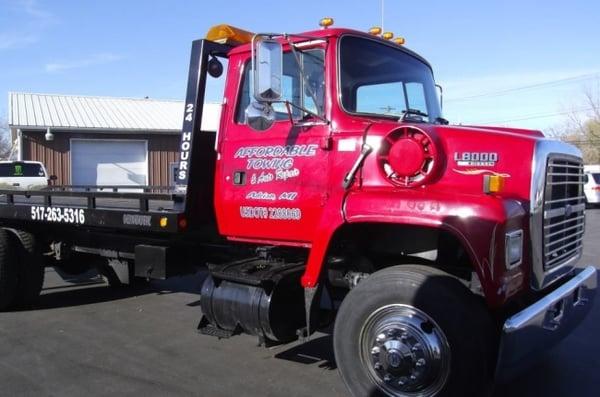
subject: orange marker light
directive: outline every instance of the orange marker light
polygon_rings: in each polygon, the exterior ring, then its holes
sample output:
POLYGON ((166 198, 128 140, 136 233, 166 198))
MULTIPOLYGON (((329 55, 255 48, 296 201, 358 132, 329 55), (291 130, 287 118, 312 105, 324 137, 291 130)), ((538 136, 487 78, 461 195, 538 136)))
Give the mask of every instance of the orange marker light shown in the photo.
POLYGON ((504 187, 504 178, 499 175, 484 175, 484 184, 483 188, 484 192, 488 194, 493 193, 498 193, 502 191, 504 187))
POLYGON ((164 217, 161 217, 160 220, 160 227, 164 228, 167 227, 168 223, 168 218, 164 217))
POLYGON ((328 28, 328 27, 333 25, 334 21, 333 18, 329 17, 325 17, 320 20, 319 25, 324 28, 328 28))
POLYGON ((399 37, 395 39, 394 38, 394 42, 399 45, 404 45, 405 43, 405 38, 401 37, 399 37))
POLYGON ((250 43, 254 34, 250 32, 225 24, 217 25, 210 28, 206 35, 206 39, 212 41, 222 44, 235 45, 250 43))
POLYGON ((391 32, 384 32, 382 36, 385 40, 389 40, 393 38, 394 36, 395 35, 391 32))
POLYGON ((380 35, 382 31, 381 27, 375 26, 373 27, 371 27, 368 32, 373 35, 380 35))

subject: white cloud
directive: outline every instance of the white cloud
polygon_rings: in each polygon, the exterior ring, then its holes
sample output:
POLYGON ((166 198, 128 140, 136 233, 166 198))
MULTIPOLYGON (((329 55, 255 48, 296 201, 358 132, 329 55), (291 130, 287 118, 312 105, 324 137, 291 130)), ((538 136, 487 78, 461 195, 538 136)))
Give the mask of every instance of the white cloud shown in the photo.
POLYGON ((39 41, 42 32, 52 25, 57 23, 58 20, 55 15, 39 7, 37 0, 15 0, 10 2, 7 8, 10 14, 9 19, 15 26, 6 25, 2 27, 4 31, 0 31, 0 50, 7 50, 23 48, 39 41))
POLYGON ((55 19, 54 15, 47 11, 40 8, 36 0, 19 0, 16 4, 18 8, 29 16, 35 18, 39 21, 41 20, 48 21, 54 21, 55 19))
POLYGON ((19 48, 29 45, 38 41, 38 38, 34 35, 24 35, 20 33, 0 33, 0 50, 5 50, 19 48))
POLYGON ((121 55, 110 53, 98 53, 85 58, 47 63, 45 66, 45 70, 50 73, 60 72, 67 70, 83 68, 98 65, 111 63, 123 59, 121 55))

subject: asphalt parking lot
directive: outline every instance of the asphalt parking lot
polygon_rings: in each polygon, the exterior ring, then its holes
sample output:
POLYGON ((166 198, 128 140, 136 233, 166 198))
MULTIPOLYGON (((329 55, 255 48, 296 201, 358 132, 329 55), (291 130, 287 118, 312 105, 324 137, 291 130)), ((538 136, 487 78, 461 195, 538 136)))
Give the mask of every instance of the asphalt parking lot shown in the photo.
MULTIPOLYGON (((0 313, 0 395, 21 396, 106 396, 110 395, 231 396, 343 396, 347 394, 336 370, 329 334, 318 334, 310 343, 286 345, 268 349, 256 346, 256 337, 238 336, 226 341, 197 334, 195 328, 200 318, 200 310, 198 305, 201 275, 153 283, 149 287, 114 290, 102 283, 81 284, 64 282, 49 268, 39 307, 28 311, 0 313)), ((600 362, 600 306, 598 300, 585 323, 544 358, 538 365, 509 384, 498 388, 494 396, 597 396, 598 373, 600 362)), ((584 257, 580 263, 600 265, 600 210, 590 210, 588 214, 584 257)))

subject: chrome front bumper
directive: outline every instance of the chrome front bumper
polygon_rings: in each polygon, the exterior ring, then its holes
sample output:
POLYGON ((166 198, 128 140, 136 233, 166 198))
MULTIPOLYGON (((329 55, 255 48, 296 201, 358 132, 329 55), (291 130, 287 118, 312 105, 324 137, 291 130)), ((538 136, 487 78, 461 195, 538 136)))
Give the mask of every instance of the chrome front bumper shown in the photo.
POLYGON ((582 269, 570 280, 527 308, 507 319, 504 324, 500 343, 496 375, 497 381, 506 381, 527 367, 542 353, 566 337, 587 316, 593 304, 597 286, 597 271, 592 265, 582 269))

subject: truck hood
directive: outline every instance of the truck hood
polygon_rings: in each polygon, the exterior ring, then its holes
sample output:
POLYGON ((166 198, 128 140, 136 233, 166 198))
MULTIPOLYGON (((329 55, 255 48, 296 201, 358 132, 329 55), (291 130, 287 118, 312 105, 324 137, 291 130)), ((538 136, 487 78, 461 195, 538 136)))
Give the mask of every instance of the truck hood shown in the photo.
MULTIPOLYGON (((545 136, 539 131, 512 128, 423 124, 415 123, 401 123, 376 120, 372 120, 373 123, 368 133, 368 139, 375 143, 375 146, 391 132, 399 128, 407 127, 418 129, 426 133, 435 143, 437 154, 435 169, 436 177, 428 181, 429 188, 444 191, 448 194, 483 194, 483 180, 486 175, 499 175, 505 181, 501 196, 529 202, 533 155, 536 142, 545 136)), ((385 182, 380 179, 381 172, 369 173, 372 177, 366 176, 365 185, 380 186, 385 182)), ((382 154, 379 149, 366 166, 378 168, 376 158, 382 154)))
POLYGON ((513 128, 478 126, 449 126, 430 126, 429 133, 436 136, 438 145, 443 148, 444 162, 437 185, 441 188, 457 189, 462 192, 477 194, 483 194, 483 179, 485 175, 500 175, 504 181, 504 187, 501 195, 524 201, 529 201, 533 157, 536 141, 544 138, 543 133, 539 131, 513 128))
POLYGON ((544 134, 540 131, 537 130, 523 129, 505 127, 483 126, 452 126, 455 128, 465 128, 479 130, 483 130, 487 131, 491 133, 505 133, 521 135, 537 138, 543 138, 544 134))

